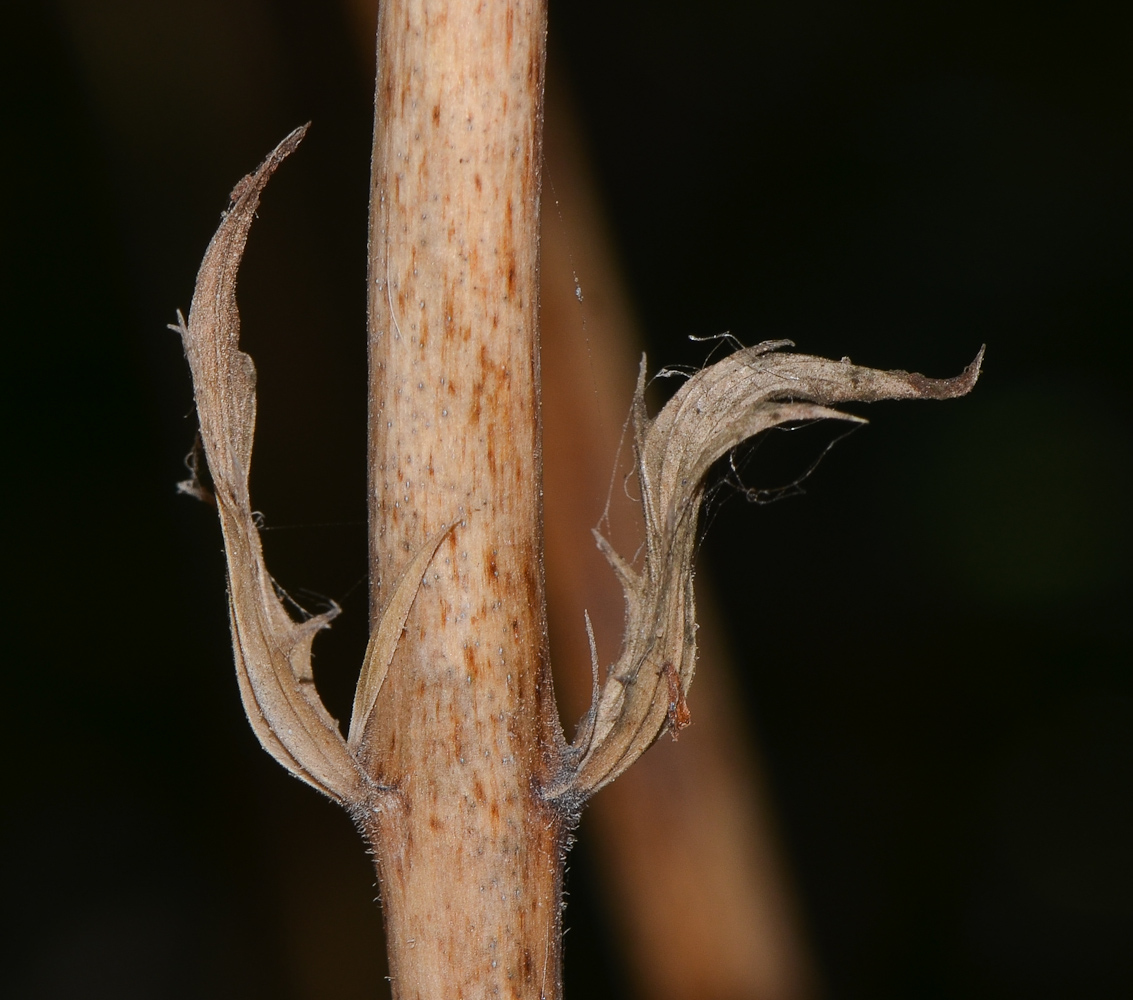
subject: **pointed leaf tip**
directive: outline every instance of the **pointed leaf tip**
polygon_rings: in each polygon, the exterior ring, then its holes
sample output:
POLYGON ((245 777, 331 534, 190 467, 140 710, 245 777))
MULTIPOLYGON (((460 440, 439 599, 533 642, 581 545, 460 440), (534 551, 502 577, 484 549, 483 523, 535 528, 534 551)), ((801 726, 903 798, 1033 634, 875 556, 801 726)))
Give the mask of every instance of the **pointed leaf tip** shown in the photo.
POLYGON ((961 374, 951 378, 941 379, 931 379, 917 373, 907 375, 910 385, 917 389, 923 398, 934 399, 947 399, 956 398, 968 394, 974 387, 981 373, 986 347, 986 343, 980 349, 975 358, 964 370, 961 374))

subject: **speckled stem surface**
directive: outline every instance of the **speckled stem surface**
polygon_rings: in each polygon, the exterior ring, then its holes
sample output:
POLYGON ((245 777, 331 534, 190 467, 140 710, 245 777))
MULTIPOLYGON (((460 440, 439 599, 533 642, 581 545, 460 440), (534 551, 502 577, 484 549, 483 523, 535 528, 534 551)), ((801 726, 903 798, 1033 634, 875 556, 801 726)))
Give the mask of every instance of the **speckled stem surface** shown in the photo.
POLYGON ((560 996, 560 910, 564 812, 540 794, 563 769, 564 749, 547 663, 541 533, 537 328, 537 275, 545 9, 541 0, 387 0, 380 12, 369 259, 371 612, 376 623, 408 561, 452 524, 426 570, 362 740, 359 754, 370 777, 391 791, 359 821, 373 846, 380 882, 395 998, 552 997, 560 996))

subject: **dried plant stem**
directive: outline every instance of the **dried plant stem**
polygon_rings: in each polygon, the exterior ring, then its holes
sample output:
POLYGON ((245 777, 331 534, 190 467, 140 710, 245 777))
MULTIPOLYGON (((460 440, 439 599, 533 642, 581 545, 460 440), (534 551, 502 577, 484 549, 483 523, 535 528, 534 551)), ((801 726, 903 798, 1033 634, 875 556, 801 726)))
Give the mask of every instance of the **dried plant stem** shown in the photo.
POLYGON ((565 815, 539 794, 559 769, 563 746, 547 667, 542 570, 536 337, 541 113, 545 21, 541 0, 496 0, 486 3, 391 0, 380 11, 370 247, 370 470, 372 609, 375 628, 390 597, 390 586, 415 555, 452 524, 425 572, 364 737, 362 756, 368 772, 392 791, 363 822, 379 868, 394 994, 405 997, 558 995, 560 888, 565 815))
POLYGON ((267 570, 248 488, 256 410, 255 365, 239 348, 236 278, 252 220, 268 179, 304 136, 306 126, 287 136, 258 169, 240 181, 202 262, 188 319, 179 318, 226 550, 233 643, 243 705, 260 743, 286 768, 348 809, 373 848, 381 882, 394 997, 560 996, 560 906, 564 840, 585 800, 628 769, 662 732, 688 725, 686 694, 695 669, 694 541, 704 480, 714 461, 749 437, 778 424, 815 419, 861 420, 828 407, 841 402, 956 397, 975 385, 983 353, 958 378, 937 380, 778 351, 788 342, 770 342, 742 350, 691 377, 654 418, 646 411, 644 358, 632 401, 632 443, 645 539, 639 561, 629 562, 599 533, 595 540, 620 583, 626 610, 623 647, 599 688, 596 663, 592 704, 568 747, 559 725, 547 657, 541 539, 537 311, 540 138, 545 13, 541 0, 391 0, 381 8, 370 231, 370 387, 371 635, 345 737, 312 683, 311 646, 338 609, 299 622, 291 619, 267 570))

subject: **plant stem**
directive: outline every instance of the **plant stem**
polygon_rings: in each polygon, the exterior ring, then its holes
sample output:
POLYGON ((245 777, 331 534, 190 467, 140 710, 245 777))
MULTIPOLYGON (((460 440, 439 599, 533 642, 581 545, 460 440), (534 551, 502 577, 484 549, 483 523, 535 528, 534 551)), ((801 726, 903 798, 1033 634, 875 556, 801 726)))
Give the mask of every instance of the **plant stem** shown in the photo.
POLYGON ((540 794, 562 769, 564 748, 549 675, 542 576, 537 336, 537 273, 545 10, 541 0, 389 1, 380 9, 369 255, 371 610, 375 625, 409 559, 453 523, 425 573, 367 728, 361 754, 367 773, 392 793, 360 820, 376 854, 395 997, 558 996, 560 992, 560 896, 565 814, 540 794))

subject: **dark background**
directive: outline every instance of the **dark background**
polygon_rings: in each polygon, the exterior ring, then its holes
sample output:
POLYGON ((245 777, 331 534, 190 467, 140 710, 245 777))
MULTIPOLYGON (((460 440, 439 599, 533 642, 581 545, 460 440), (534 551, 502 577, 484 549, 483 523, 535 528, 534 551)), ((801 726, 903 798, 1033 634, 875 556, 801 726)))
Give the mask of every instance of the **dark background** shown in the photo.
MULTIPOLYGON (((808 352, 950 376, 988 343, 985 374, 971 398, 946 404, 883 404, 824 460, 801 496, 753 507, 722 477, 705 543, 776 800, 825 994, 832 998, 1133 996, 1133 672, 1129 650, 1130 333, 1133 326, 1133 22, 1125 4, 632 2, 551 4, 551 66, 573 90, 654 362, 701 364, 709 348, 686 339, 729 331, 746 343, 789 336, 808 352)), ((196 267, 232 184, 300 121, 316 122, 304 147, 271 184, 240 280, 246 343, 262 375, 253 495, 265 514, 272 573, 312 609, 338 599, 346 613, 319 645, 316 670, 332 711, 345 715, 364 640, 364 252, 372 77, 353 23, 338 5, 269 0, 13 2, 3 12, 3 400, 7 481, 4 823, 5 995, 17 997, 371 997, 383 973, 372 873, 346 817, 286 776, 256 745, 238 706, 228 642, 219 536, 212 511, 173 492, 194 432, 189 379, 177 337, 163 328, 189 301, 196 267)), ((584 833, 572 863, 567 995, 623 995, 624 975, 591 886, 584 833)), ((792 482, 832 437, 823 430, 774 435, 743 466, 742 484, 763 489, 792 482)))

